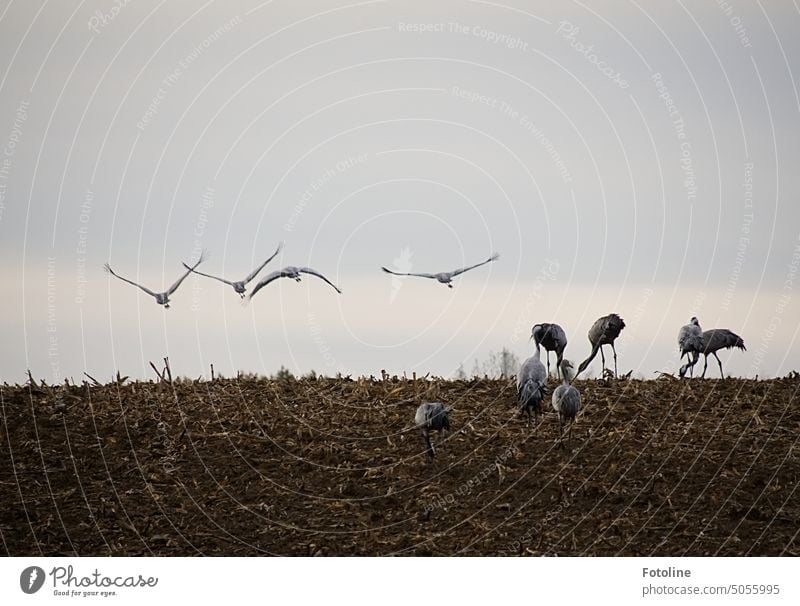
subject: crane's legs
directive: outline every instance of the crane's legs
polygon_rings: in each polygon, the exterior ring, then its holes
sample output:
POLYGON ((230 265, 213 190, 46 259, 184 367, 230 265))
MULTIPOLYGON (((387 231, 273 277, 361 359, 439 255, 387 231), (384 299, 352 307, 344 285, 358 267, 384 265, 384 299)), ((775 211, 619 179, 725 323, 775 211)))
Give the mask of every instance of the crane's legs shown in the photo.
POLYGON ((713 352, 713 354, 717 360, 719 365, 721 378, 725 379, 724 378, 724 377, 721 360, 719 358, 716 352, 713 352))
POLYGON ((687 363, 680 368, 680 376, 684 377, 688 369, 689 373, 690 371, 690 375, 693 379, 693 370, 694 366, 699 360, 699 353, 695 352, 690 352, 686 354, 687 356, 687 363))
POLYGON ((601 344, 600 348, 602 367, 601 376, 604 377, 605 365, 605 361, 603 347, 601 344))
POLYGON ((705 376, 706 371, 707 367, 708 355, 706 352, 704 362, 704 367, 703 372, 701 376, 701 378, 704 378, 705 376))
POLYGON ((547 369, 547 373, 548 379, 550 376, 550 364, 549 359, 550 351, 548 350, 546 350, 546 357, 547 369))
POLYGON ((614 361, 614 374, 615 380, 617 377, 617 356, 614 343, 612 341, 611 345, 613 353, 614 361))
POLYGON ((423 443, 427 456, 428 460, 433 460, 434 456, 434 449, 432 444, 430 440, 429 433, 427 429, 422 429, 421 434, 422 439, 423 443))

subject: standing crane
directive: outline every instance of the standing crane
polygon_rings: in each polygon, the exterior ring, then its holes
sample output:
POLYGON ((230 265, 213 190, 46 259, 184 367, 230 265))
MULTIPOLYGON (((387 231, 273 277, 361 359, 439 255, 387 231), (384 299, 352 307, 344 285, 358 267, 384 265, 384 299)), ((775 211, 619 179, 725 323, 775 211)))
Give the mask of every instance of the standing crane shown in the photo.
POLYGON ((532 413, 536 420, 542 411, 542 403, 546 394, 547 372, 540 360, 540 348, 537 342, 535 354, 524 361, 518 373, 517 382, 517 394, 521 413, 527 414, 529 423, 532 413))
POLYGON ((691 352, 693 358, 691 362, 681 367, 681 376, 684 376, 687 367, 692 368, 697 362, 701 353, 705 356, 703 373, 700 378, 704 378, 707 369, 708 357, 712 353, 717 360, 719 365, 721 379, 724 378, 722 364, 716 352, 722 349, 738 348, 743 351, 747 351, 742 338, 731 331, 727 329, 711 329, 702 332, 701 337, 701 346, 699 350, 695 350, 691 352))
POLYGON ((559 442, 563 448, 563 429, 565 424, 569 424, 569 441, 571 441, 571 436, 572 426, 577 414, 581 408, 581 396, 579 390, 571 384, 574 377, 571 377, 570 371, 573 367, 569 360, 563 360, 561 363, 561 373, 564 381, 554 391, 552 397, 552 407, 558 413, 559 421, 559 442))
POLYGON ((543 323, 537 324, 532 327, 531 337, 537 345, 541 345, 546 350, 547 371, 548 377, 550 373, 549 353, 553 350, 556 354, 557 373, 560 372, 561 365, 565 348, 567 344, 567 337, 565 332, 560 325, 553 323, 543 323))
POLYGON ((614 343, 616 339, 625 327, 625 322, 619 315, 613 313, 597 319, 588 332, 588 338, 592 347, 589 357, 580 364, 576 376, 582 372, 594 358, 599 350, 601 355, 603 370, 605 372, 605 359, 602 347, 605 345, 610 345, 613 351, 614 363, 614 376, 617 377, 617 356, 614 343))
MULTIPOLYGON (((691 360, 691 354, 699 355, 702 350, 702 330, 697 317, 692 317, 689 324, 682 326, 678 335, 678 343, 682 361, 684 356, 688 356, 691 360)), ((682 378, 685 375, 687 368, 691 370, 693 375, 693 369, 694 363, 688 363, 680 368, 679 373, 682 378)))
POLYGON ((430 438, 430 431, 438 431, 440 435, 440 440, 446 437, 447 432, 450 428, 449 414, 453 408, 444 406, 441 402, 427 402, 421 404, 417 409, 415 415, 415 425, 420 432, 425 449, 429 459, 432 460, 435 454, 435 450, 430 438))

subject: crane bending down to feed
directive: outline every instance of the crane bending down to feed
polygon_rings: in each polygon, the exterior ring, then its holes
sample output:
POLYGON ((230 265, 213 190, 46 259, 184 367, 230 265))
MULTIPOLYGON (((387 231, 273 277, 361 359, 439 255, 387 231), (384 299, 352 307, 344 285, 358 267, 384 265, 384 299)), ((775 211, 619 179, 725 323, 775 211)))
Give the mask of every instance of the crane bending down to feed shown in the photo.
POLYGON ((537 345, 541 344, 544 348, 546 352, 547 370, 548 377, 550 373, 549 353, 553 350, 556 354, 556 363, 557 373, 560 373, 560 369, 563 356, 567 341, 566 333, 560 325, 553 323, 542 323, 533 326, 531 336, 537 345))
POLYGON ((552 405, 554 410, 558 413, 559 419, 559 440, 563 448, 563 428, 565 423, 569 424, 569 441, 571 441, 572 424, 581 408, 581 398, 579 390, 571 384, 572 378, 569 373, 573 365, 567 360, 563 360, 561 364, 561 370, 563 378, 563 382, 554 391, 552 397, 552 405))
POLYGON ((474 265, 448 272, 442 272, 433 274, 429 273, 403 273, 393 271, 385 267, 380 267, 384 272, 398 276, 410 276, 434 279, 443 284, 446 284, 449 288, 453 288, 452 283, 453 278, 465 272, 494 261, 499 258, 499 254, 495 253, 485 261, 474 265))
POLYGON ((161 305, 166 309, 170 309, 169 298, 178 288, 185 279, 204 259, 205 252, 203 252, 197 262, 192 266, 166 291, 157 293, 133 281, 116 274, 111 268, 109 262, 104 265, 105 271, 123 281, 136 286, 151 296, 155 298, 157 304, 161 305))
POLYGON ((435 454, 435 450, 430 438, 430 431, 438 431, 440 435, 440 440, 445 439, 447 432, 450 428, 449 414, 453 408, 444 406, 441 402, 433 402, 431 403, 423 403, 417 409, 415 415, 415 425, 420 432, 425 449, 429 460, 432 460, 435 454))
POLYGON ((280 270, 272 272, 263 278, 255 287, 252 291, 242 302, 245 303, 253 298, 259 290, 268 284, 280 278, 291 278, 298 282, 301 282, 301 274, 303 273, 315 276, 321 279, 331 286, 341 295, 342 291, 322 274, 308 267, 302 267, 288 266, 280 270))
POLYGON ((233 287, 236 293, 244 300, 247 286, 267 264, 275 258, 282 248, 283 244, 284 243, 280 242, 275 252, 265 261, 255 269, 247 276, 243 279, 238 281, 230 281, 226 279, 201 272, 195 270, 184 263, 184 267, 197 274, 202 276, 220 281, 233 287))
MULTIPOLYGON (((697 317, 692 317, 689 324, 682 326, 678 335, 678 343, 681 356, 681 361, 685 355, 691 357, 692 353, 700 352, 702 349, 702 330, 697 317)), ((687 368, 690 369, 693 375, 693 364, 682 365, 679 371, 681 378, 685 375, 687 368)))
POLYGON ((624 321, 616 312, 597 319, 588 332, 588 336, 592 349, 589 357, 580 364, 576 376, 580 374, 589 365, 596 355, 599 349, 601 355, 603 371, 605 371, 605 359, 602 347, 605 345, 610 345, 613 351, 614 363, 614 376, 617 377, 617 356, 614 343, 616 339, 625 327, 624 321))
POLYGON ((518 373, 517 382, 517 393, 520 409, 520 414, 527 414, 529 424, 532 414, 538 422, 539 415, 542 411, 542 403, 546 394, 547 372, 540 360, 540 349, 537 342, 535 354, 523 362, 518 373))
POLYGON ((702 332, 701 339, 700 349, 689 352, 693 359, 680 369, 680 377, 684 376, 687 368, 693 367, 697 362, 701 353, 705 355, 704 366, 703 372, 700 378, 704 378, 707 369, 708 357, 712 353, 717 360, 719 365, 721 379, 724 378, 722 364, 716 352, 722 349, 738 348, 746 352, 746 348, 743 339, 728 329, 713 329, 702 332))

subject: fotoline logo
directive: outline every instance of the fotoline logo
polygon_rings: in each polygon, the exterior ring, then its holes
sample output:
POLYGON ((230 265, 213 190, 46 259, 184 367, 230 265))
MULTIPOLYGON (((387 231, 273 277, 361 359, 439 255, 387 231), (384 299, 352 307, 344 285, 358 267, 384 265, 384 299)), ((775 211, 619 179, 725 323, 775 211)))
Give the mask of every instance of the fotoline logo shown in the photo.
POLYGON ((32 594, 37 592, 43 586, 45 579, 45 574, 43 569, 37 566, 30 566, 23 570, 20 576, 20 586, 23 592, 27 594, 32 594))

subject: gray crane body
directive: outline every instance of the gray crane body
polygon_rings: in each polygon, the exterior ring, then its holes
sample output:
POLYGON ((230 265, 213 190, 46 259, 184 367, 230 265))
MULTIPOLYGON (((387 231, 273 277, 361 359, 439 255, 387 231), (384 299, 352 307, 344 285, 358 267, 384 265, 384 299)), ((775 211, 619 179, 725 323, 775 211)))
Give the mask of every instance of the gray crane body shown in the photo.
POLYGON ((625 327, 625 322, 619 315, 613 313, 597 319, 588 332, 588 338, 592 347, 589 357, 580 364, 576 376, 580 374, 591 362, 599 351, 601 355, 603 370, 605 372, 605 359, 602 347, 605 345, 610 345, 613 351, 614 363, 614 376, 617 377, 617 356, 614 343, 616 339, 625 327))
POLYGON ((540 360, 540 350, 538 344, 535 354, 524 361, 518 373, 517 382, 517 393, 521 413, 527 414, 529 421, 532 415, 537 419, 542 410, 542 403, 546 394, 547 371, 540 360))
POLYGON ((564 351, 567 345, 567 337, 565 331, 560 325, 553 323, 543 323, 532 326, 531 336, 537 345, 541 345, 546 351, 547 372, 549 377, 550 371, 550 367, 549 356, 551 351, 556 353, 556 365, 558 376, 560 377, 561 364, 563 359, 564 351))
POLYGON ((430 434, 433 430, 439 432, 441 438, 446 438, 446 434, 450 429, 450 425, 449 414, 452 409, 439 402, 422 403, 417 409, 415 415, 415 425, 420 432, 425 449, 429 459, 433 458, 435 454, 435 450, 430 438, 430 434))
POLYGON ((573 367, 567 359, 562 362, 562 369, 563 382, 554 391, 552 397, 552 407, 558 413, 560 432, 560 436, 563 435, 563 428, 565 424, 569 424, 569 437, 571 441, 572 424, 581 408, 581 396, 579 390, 571 384, 570 369, 573 367))
POLYGON ((700 378, 704 378, 707 370, 708 360, 708 355, 714 355, 718 363, 720 371, 720 377, 724 378, 722 363, 717 354, 718 350, 736 348, 746 352, 746 348, 742 338, 728 329, 711 329, 702 332, 701 339, 700 348, 688 352, 693 359, 681 368, 680 376, 684 376, 687 369, 693 367, 698 361, 701 353, 705 356, 703 373, 700 378))
MULTIPOLYGON (((692 317, 689 324, 682 326, 678 335, 678 343, 682 361, 684 356, 688 356, 691 360, 691 354, 702 351, 702 331, 697 317, 692 317)), ((687 369, 693 370, 694 363, 680 367, 680 376, 683 377, 687 369)))

